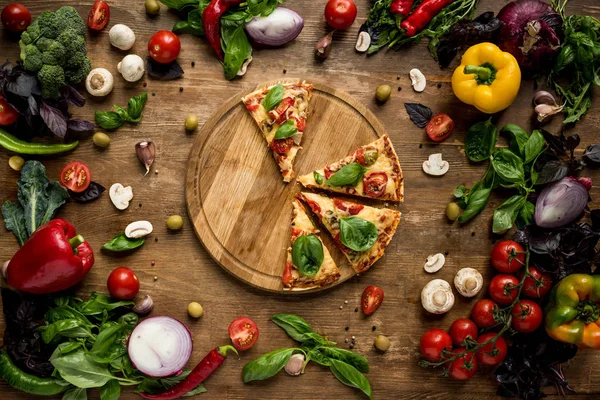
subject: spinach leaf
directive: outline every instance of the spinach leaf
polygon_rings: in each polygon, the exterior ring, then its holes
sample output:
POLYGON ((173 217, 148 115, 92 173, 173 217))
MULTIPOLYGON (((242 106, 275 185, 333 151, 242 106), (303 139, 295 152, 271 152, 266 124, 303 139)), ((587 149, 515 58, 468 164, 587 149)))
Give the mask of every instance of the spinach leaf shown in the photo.
POLYGON ((263 100, 262 99, 262 104, 266 111, 270 111, 274 108, 280 103, 283 98, 283 95, 285 90, 282 84, 277 84, 271 88, 263 100))
POLYGON ((118 381, 114 380, 109 380, 105 385, 100 388, 100 400, 118 400, 120 396, 120 385, 118 381))
POLYGON ((534 130, 525 145, 524 150, 524 163, 526 164, 534 160, 544 149, 546 145, 544 138, 539 130, 534 130))
POLYGON ((323 175, 316 171, 313 172, 314 179, 316 183, 316 184, 321 185, 323 182, 323 175))
POLYGON ((289 314, 276 314, 271 317, 271 321, 273 322, 285 331, 290 337, 299 342, 303 342, 307 340, 308 336, 305 334, 314 333, 310 325, 302 318, 295 315, 289 314))
POLYGON ((474 124, 468 130, 465 142, 465 153, 470 160, 474 162, 480 162, 489 158, 493 151, 497 141, 498 135, 498 131, 491 118, 488 120, 474 124))
POLYGON ((407 112, 412 122, 419 128, 425 128, 433 116, 433 113, 431 109, 421 104, 417 103, 405 103, 404 105, 407 112))
MULTIPOLYGON (((62 398, 62 400, 87 400, 87 389, 83 388, 73 387, 69 388, 64 394, 62 398)), ((101 398, 101 400, 106 400, 102 398, 101 398)), ((117 386, 119 386, 118 384, 117 382, 117 386)))
POLYGON ((315 276, 319 271, 324 259, 323 245, 319 239, 313 234, 299 236, 292 245, 292 259, 295 266, 298 267, 300 273, 306 276, 315 276))
POLYGON ((125 233, 120 233, 102 246, 102 249, 112 252, 124 252, 133 250, 138 248, 142 246, 145 242, 144 238, 131 239, 126 236, 125 233))
POLYGON ((343 186, 356 186, 361 180, 366 170, 362 165, 356 162, 353 162, 342 167, 329 178, 325 183, 330 186, 338 187, 343 186))
POLYGON ((245 61, 252 55, 252 48, 247 37, 244 27, 244 24, 240 24, 229 37, 223 37, 223 43, 225 43, 224 56, 224 60, 223 65, 226 79, 230 80, 236 77, 245 61))
POLYGON ((346 385, 359 389, 371 399, 373 399, 371 386, 366 378, 353 366, 345 363, 345 362, 334 359, 330 359, 331 364, 330 369, 334 376, 341 382, 346 385))
POLYGON ((325 347, 319 349, 326 357, 335 359, 343 362, 352 366, 361 372, 365 373, 369 373, 369 364, 367 359, 363 356, 357 353, 347 350, 339 348, 331 347, 325 347))
POLYGON ((29 236, 25 227, 25 217, 23 207, 19 204, 7 200, 2 206, 2 216, 4 220, 6 229, 12 231, 21 247, 27 240, 29 236))
POLYGON ((296 127, 295 122, 293 119, 289 119, 278 128, 274 137, 274 139, 285 139, 293 136, 299 131, 296 127))
POLYGON ((510 183, 519 183, 524 182, 525 177, 524 173, 523 160, 511 151, 503 148, 501 149, 497 149, 492 156, 492 165, 497 175, 502 181, 510 183))
POLYGON ((521 195, 514 195, 501 204, 494 212, 492 229, 494 233, 504 233, 512 227, 520 211, 526 203, 526 197, 521 195))
POLYGON ((509 147, 512 152, 523 157, 525 156, 525 146, 529 139, 529 135, 522 128, 517 125, 513 124, 507 124, 501 129, 501 133, 506 134, 509 138, 509 147))
POLYGON ((492 189, 479 186, 476 189, 474 185, 469 194, 468 203, 466 208, 457 220, 461 223, 464 223, 469 221, 483 211, 489 199, 492 189))
POLYGON ((340 240, 345 246, 355 251, 365 251, 371 248, 377 241, 379 234, 376 226, 371 222, 358 217, 354 216, 340 219, 340 240))
POLYGON ((252 361, 244 366, 242 372, 244 384, 245 383, 258 380, 265 380, 277 374, 286 364, 293 354, 295 352, 302 351, 297 348, 286 348, 284 349, 279 349, 266 354, 252 361))

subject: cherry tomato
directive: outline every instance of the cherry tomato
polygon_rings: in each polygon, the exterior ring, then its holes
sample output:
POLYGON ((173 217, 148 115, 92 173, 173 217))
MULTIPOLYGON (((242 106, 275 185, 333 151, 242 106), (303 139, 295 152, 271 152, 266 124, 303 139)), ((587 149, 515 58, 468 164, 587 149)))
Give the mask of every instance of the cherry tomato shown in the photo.
POLYGON ((139 290, 140 285, 137 277, 131 269, 126 267, 118 267, 111 272, 107 281, 107 285, 110 295, 115 298, 122 300, 129 300, 136 296, 139 290))
POLYGON ((375 197, 373 198, 381 197, 386 191, 387 184, 388 178, 386 173, 382 172, 371 172, 366 174, 363 178, 363 185, 365 193, 370 197, 375 197))
POLYGON ((434 141, 437 142, 443 141, 451 135, 454 129, 454 123, 452 119, 446 114, 441 113, 435 115, 429 122, 426 127, 426 131, 429 138, 434 141))
MULTIPOLYGON (((449 376, 456 380, 464 381, 469 379, 474 376, 477 368, 477 359, 473 356, 475 356, 474 352, 468 352, 454 360, 450 365, 448 369, 449 376)), ((453 351, 453 354, 459 354, 467 351, 467 348, 458 348, 453 351)))
POLYGON ((469 338, 473 340, 477 339, 478 335, 478 329, 476 325, 472 320, 465 318, 461 318, 454 321, 449 329, 449 333, 452 339, 455 346, 465 346, 464 341, 469 338))
POLYGON ((110 10, 109 5, 105 2, 100 0, 96 0, 93 5, 88 16, 88 20, 87 23, 89 28, 93 30, 98 31, 102 30, 108 23, 110 19, 110 10))
POLYGON ((434 362, 439 362, 442 358, 442 353, 444 350, 448 352, 452 351, 452 338, 448 333, 440 329, 434 328, 424 333, 420 341, 420 351, 422 356, 429 361, 434 362))
POLYGON ((60 184, 70 190, 77 193, 85 191, 89 187, 92 177, 89 169, 83 162, 75 161, 68 164, 61 170, 59 180, 60 184))
POLYGON ((520 269, 524 264, 525 257, 522 246, 511 240, 504 240, 495 244, 492 250, 491 257, 491 263, 500 273, 514 273, 520 269))
POLYGON ((293 147, 294 143, 293 138, 289 137, 290 138, 282 139, 275 139, 271 141, 270 147, 272 150, 279 154, 285 154, 293 147))
POLYGON ((497 304, 491 300, 487 299, 482 299, 477 302, 474 306, 472 311, 471 318, 476 324, 480 329, 490 328, 498 323, 494 320, 493 310, 500 310, 497 304))
POLYGON ((534 266, 529 266, 529 272, 530 276, 527 276, 524 281, 523 286, 522 293, 528 297, 533 298, 541 298, 545 296, 550 290, 552 286, 552 279, 550 275, 546 273, 541 272, 538 268, 534 266))
POLYGON ((526 333, 530 333, 536 330, 541 325, 543 317, 543 313, 541 307, 536 303, 530 300, 521 300, 515 304, 511 313, 512 315, 512 322, 511 324, 512 328, 519 332, 526 333))
POLYGON ((384 299, 384 293, 382 289, 376 286, 368 286, 363 292, 361 300, 361 304, 362 310, 366 316, 374 313, 381 305, 384 299))
POLYGON ((228 332, 233 345, 236 349, 242 351, 250 349, 256 342, 259 336, 259 331, 256 323, 247 317, 241 317, 236 319, 229 325, 228 332))
POLYGON ((334 198, 334 206, 338 209, 342 211, 346 212, 351 215, 356 215, 365 208, 364 207, 363 205, 349 202, 336 198, 334 198))
POLYGON ((172 31, 162 30, 157 32, 153 35, 148 43, 148 51, 150 56, 157 62, 163 64, 167 64, 175 60, 179 55, 181 48, 181 44, 179 38, 172 31))
POLYGON ((343 30, 349 28, 353 23, 357 15, 357 8, 352 0, 329 0, 326 5, 325 10, 325 17, 328 25, 335 29, 343 30))
POLYGON ((18 120, 19 114, 3 97, 0 97, 0 126, 7 126, 12 124, 18 120))
MULTIPOLYGON (((496 340, 485 345, 478 350, 476 355, 478 360, 482 365, 491 366, 496 366, 502 363, 507 354, 507 344, 503 337, 499 336, 496 340)), ((477 340, 478 343, 484 343, 492 339, 496 336, 496 333, 490 332, 481 335, 477 340)))
POLYGON ((489 292, 490 297, 496 302, 501 305, 510 305, 515 300, 518 293, 518 288, 519 280, 515 276, 507 274, 498 274, 490 281, 489 292))
POLYGON ((297 128, 299 132, 304 132, 304 131, 306 127, 306 120, 303 118, 298 118, 294 117, 294 118, 296 122, 296 128, 297 128))
POLYGON ((31 23, 31 14, 27 8, 23 5, 19 3, 12 3, 5 6, 2 11, 1 16, 1 21, 3 26, 8 30, 12 32, 24 32, 31 23))

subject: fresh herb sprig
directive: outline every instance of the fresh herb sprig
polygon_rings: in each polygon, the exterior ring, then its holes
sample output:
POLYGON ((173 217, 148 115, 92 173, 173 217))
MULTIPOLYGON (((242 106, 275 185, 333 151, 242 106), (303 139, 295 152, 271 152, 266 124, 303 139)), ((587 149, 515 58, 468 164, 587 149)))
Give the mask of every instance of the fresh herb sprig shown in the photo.
POLYGON ((137 124, 141 121, 142 112, 147 101, 148 97, 147 93, 143 93, 129 99, 127 109, 114 104, 115 111, 96 112, 95 117, 96 123, 102 128, 108 130, 114 130, 120 127, 126 122, 137 124))

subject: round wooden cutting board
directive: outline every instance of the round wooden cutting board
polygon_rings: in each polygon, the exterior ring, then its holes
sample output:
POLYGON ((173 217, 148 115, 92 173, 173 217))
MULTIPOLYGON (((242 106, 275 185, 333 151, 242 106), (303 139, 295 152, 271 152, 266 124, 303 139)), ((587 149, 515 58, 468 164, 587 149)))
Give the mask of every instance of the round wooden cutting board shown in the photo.
MULTIPOLYGON (((295 181, 285 183, 262 134, 242 103, 240 98, 247 93, 241 93, 226 102, 201 129, 189 155, 186 182, 186 196, 189 215, 199 238, 216 262, 236 277, 255 287, 274 292, 297 293, 311 292, 319 289, 283 291, 281 279, 286 259, 286 250, 290 243, 290 224, 292 201, 301 188, 295 181)), ((346 156, 361 146, 371 142, 386 133, 384 127, 368 109, 345 92, 320 84, 315 84, 302 145, 295 162, 296 176, 307 173, 346 156)), ((337 285, 356 274, 325 231, 321 236, 340 269, 341 275, 337 285)))

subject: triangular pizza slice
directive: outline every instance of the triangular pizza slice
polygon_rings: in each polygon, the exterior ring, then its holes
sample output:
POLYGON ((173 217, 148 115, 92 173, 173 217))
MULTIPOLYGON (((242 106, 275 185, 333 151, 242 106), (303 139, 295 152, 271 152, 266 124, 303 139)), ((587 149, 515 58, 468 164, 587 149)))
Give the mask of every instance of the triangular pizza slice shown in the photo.
POLYGON ((305 129, 309 103, 312 95, 313 86, 304 82, 280 83, 262 88, 253 92, 241 99, 257 124, 266 140, 281 171, 284 182, 289 182, 294 178, 293 164, 301 143, 302 136, 305 129))

